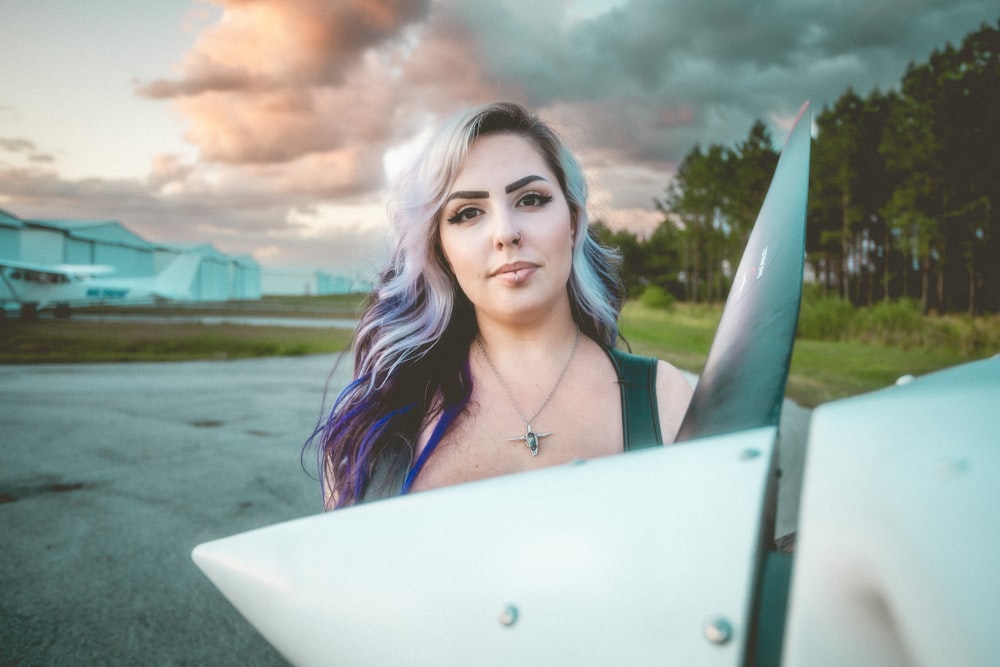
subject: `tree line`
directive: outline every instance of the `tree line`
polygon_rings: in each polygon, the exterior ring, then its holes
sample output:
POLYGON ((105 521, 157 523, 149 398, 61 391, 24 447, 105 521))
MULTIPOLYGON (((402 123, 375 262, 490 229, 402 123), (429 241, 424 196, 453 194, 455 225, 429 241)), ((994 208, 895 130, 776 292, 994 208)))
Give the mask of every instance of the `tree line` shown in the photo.
MULTIPOLYGON (((1000 313, 1000 21, 967 35, 959 46, 935 51, 926 63, 909 64, 898 90, 885 93, 875 90, 863 97, 850 89, 815 116, 806 234, 807 272, 824 295, 841 297, 859 307, 901 299, 918 299, 924 312, 1000 313)), ((601 240, 620 248, 625 258, 624 277, 632 295, 652 285, 688 302, 723 301, 779 157, 765 124, 757 120, 744 140, 733 146, 695 146, 682 161, 672 183, 655 203, 664 218, 647 238, 594 223, 601 240)))

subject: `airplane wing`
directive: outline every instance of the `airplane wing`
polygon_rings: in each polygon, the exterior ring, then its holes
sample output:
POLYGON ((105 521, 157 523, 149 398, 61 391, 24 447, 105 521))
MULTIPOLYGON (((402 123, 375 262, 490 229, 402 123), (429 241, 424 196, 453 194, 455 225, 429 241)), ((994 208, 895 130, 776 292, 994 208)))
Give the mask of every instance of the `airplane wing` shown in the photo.
POLYGON ((14 260, 0 259, 0 270, 5 268, 14 270, 27 271, 39 273, 52 277, 64 277, 68 279, 111 274, 116 271, 115 267, 107 265, 44 264, 24 262, 14 260))
POLYGON ((108 275, 116 272, 117 270, 114 266, 106 265, 81 265, 62 264, 51 267, 56 271, 71 275, 84 277, 108 275))
POLYGON ((198 546, 192 555, 197 565, 278 650, 295 665, 694 665, 734 667, 745 664, 754 611, 751 602, 762 555, 758 522, 769 483, 776 428, 772 427, 701 441, 699 447, 663 447, 434 490, 300 519, 198 546))

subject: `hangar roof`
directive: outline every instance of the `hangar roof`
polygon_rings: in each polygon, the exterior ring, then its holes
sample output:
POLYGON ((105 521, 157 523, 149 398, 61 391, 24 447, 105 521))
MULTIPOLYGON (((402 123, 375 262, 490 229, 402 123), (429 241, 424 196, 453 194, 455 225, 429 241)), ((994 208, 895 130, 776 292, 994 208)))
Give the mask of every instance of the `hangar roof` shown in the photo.
POLYGON ((23 228, 25 226, 22 220, 0 208, 0 226, 19 228, 23 228))
POLYGON ((59 230, 75 238, 120 244, 136 247, 151 248, 155 246, 125 227, 117 221, 49 220, 30 220, 25 221, 28 225, 59 230))

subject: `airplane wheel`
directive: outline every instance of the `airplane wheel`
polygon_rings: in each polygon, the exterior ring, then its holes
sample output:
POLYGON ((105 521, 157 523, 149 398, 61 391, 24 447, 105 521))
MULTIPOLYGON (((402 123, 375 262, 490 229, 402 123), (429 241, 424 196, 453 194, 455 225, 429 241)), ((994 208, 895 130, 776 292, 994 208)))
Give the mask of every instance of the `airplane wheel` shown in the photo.
POLYGON ((37 304, 31 303, 26 303, 21 305, 20 318, 23 320, 38 320, 38 315, 37 304))
POLYGON ((71 309, 69 305, 64 303, 62 304, 57 304, 54 311, 55 318, 65 319, 69 318, 71 314, 71 309))

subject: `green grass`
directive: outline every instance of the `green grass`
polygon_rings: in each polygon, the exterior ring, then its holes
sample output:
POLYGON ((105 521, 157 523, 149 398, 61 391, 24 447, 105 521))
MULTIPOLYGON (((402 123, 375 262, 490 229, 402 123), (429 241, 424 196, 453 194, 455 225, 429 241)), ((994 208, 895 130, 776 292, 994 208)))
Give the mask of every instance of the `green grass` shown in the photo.
MULTIPOLYGON (((919 375, 1000 352, 1000 318, 915 318, 909 313, 877 311, 852 314, 840 308, 810 311, 812 304, 805 303, 802 322, 827 322, 831 316, 847 318, 833 327, 815 326, 832 339, 800 338, 795 343, 787 395, 806 407, 887 386, 905 374, 919 375)), ((171 361, 337 353, 349 346, 351 331, 342 329, 263 327, 232 324, 207 325, 183 323, 93 322, 71 319, 65 320, 42 319, 38 321, 0 320, 0 363, 104 362, 109 361, 171 361)), ((678 303, 665 309, 630 301, 622 312, 622 332, 635 352, 662 358, 694 374, 701 371, 721 315, 721 307, 678 303)), ((362 301, 360 296, 342 297, 276 297, 254 302, 128 309, 128 314, 224 314, 233 315, 354 318, 362 301)))
POLYGON ((164 316, 177 315, 238 315, 268 317, 292 316, 300 318, 356 318, 364 300, 364 295, 351 294, 349 295, 303 296, 266 296, 254 301, 221 302, 174 303, 161 305, 131 306, 125 308, 118 306, 92 306, 75 308, 73 312, 84 314, 118 314, 164 316))
POLYGON ((666 360, 678 367, 696 373, 701 371, 721 315, 721 308, 682 304, 667 310, 650 308, 631 301, 623 310, 621 320, 622 333, 634 352, 666 360))
POLYGON ((904 375, 922 375, 971 360, 952 350, 948 349, 915 350, 851 341, 837 342, 798 339, 795 344, 786 394, 801 405, 813 407, 824 402, 889 386, 904 375))
MULTIPOLYGON (((937 333, 926 340, 916 334, 908 344, 899 344, 898 338, 890 336, 884 343, 867 334, 862 340, 819 340, 798 338, 795 343, 786 395, 802 405, 812 407, 824 402, 885 387, 894 383, 899 377, 909 374, 916 376, 1000 352, 997 334, 1000 329, 1000 318, 982 319, 973 324, 929 318, 926 322, 927 329, 937 333), (941 334, 945 330, 957 332, 952 336, 941 334)), ((622 313, 622 331, 634 351, 662 358, 681 368, 697 373, 701 370, 721 315, 721 306, 703 306, 678 304, 669 310, 652 309, 636 303, 628 303, 622 313)))
POLYGON ((342 329, 265 327, 230 324, 206 325, 194 323, 119 323, 81 322, 70 320, 42 320, 34 322, 0 321, 0 363, 43 363, 131 361, 176 361, 200 359, 225 359, 276 356, 292 356, 339 352, 349 345, 351 331, 342 329))

